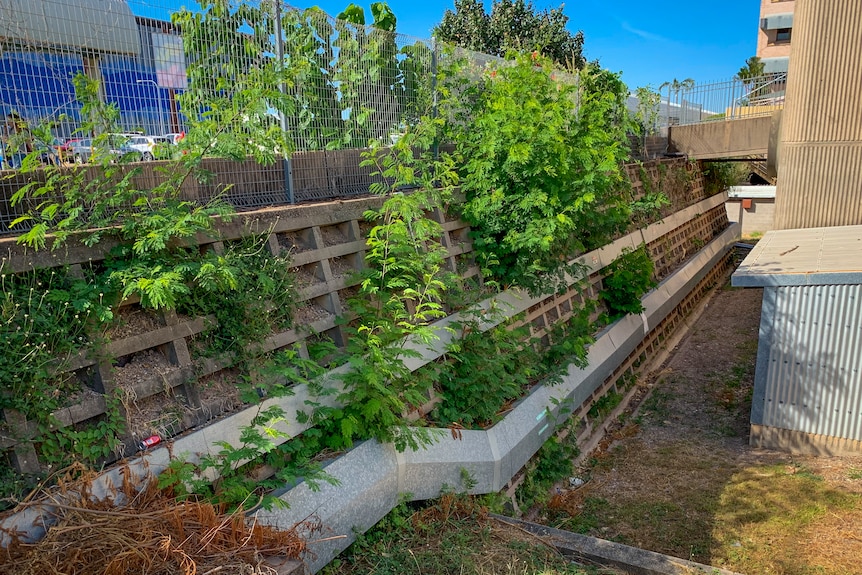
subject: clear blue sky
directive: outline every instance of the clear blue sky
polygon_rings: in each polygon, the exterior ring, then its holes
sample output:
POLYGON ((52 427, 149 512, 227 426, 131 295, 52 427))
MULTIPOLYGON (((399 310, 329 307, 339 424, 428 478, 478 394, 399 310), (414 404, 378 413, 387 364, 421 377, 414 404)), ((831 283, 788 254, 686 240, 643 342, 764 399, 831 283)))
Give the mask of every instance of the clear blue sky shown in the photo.
MULTIPOLYGON (((663 82, 678 79, 692 78, 699 83, 732 78, 750 55, 755 55, 759 18, 759 0, 695 0, 688 2, 673 2, 665 0, 576 0, 565 3, 564 12, 569 18, 569 27, 572 31, 583 30, 585 37, 585 54, 588 60, 598 59, 605 69, 623 72, 623 79, 631 89, 649 84, 656 88, 663 82)), ((431 28, 440 21, 445 10, 454 8, 454 0, 388 0, 389 4, 398 19, 398 32, 428 38, 431 28)), ((322 0, 305 5, 296 3, 300 9, 316 4, 334 17, 350 2, 342 0, 322 0)), ((535 0, 534 5, 540 9, 558 7, 561 3, 535 0)), ((370 21, 370 0, 355 1, 366 9, 366 18, 370 21)))
MULTIPOLYGON (((598 60, 606 68, 623 74, 623 79, 631 89, 650 84, 654 89, 667 80, 693 78, 697 83, 730 79, 751 55, 755 55, 759 16, 759 0, 694 0, 687 2, 673 2, 666 0, 574 0, 565 5, 564 12, 569 18, 569 27, 572 31, 583 30, 585 37, 585 56, 590 60, 598 60)), ((446 9, 454 9, 454 0, 387 0, 398 20, 397 30, 401 33, 429 39, 431 28, 439 23, 446 9)), ((128 0, 134 13, 163 17, 155 6, 176 5, 196 6, 192 0, 128 0)), ((290 0, 298 9, 317 5, 332 16, 338 15, 351 0, 326 0, 312 1, 290 0)), ((538 9, 559 7, 559 3, 542 0, 533 0, 538 9)), ((366 10, 366 18, 370 22, 370 0, 354 0, 366 10)), ((491 0, 484 0, 489 7, 491 0)))

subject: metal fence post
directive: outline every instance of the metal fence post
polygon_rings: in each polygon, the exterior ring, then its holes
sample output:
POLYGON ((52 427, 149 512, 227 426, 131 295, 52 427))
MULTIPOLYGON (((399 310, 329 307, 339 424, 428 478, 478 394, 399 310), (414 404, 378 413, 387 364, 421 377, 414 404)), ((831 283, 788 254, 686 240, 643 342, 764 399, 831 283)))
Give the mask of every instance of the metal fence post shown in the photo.
MULTIPOLYGON (((274 0, 275 30, 275 34, 276 54, 279 61, 279 67, 283 69, 284 63, 284 47, 281 5, 281 0, 274 0)), ((287 199, 290 204, 295 204, 295 199, 292 166, 292 162, 289 151, 283 149, 283 174, 287 199)), ((283 111, 279 110, 279 118, 280 126, 285 137, 288 135, 288 125, 287 118, 283 111)), ((284 81, 279 81, 279 90, 285 95, 288 93, 284 81)))
POLYGON ((737 102, 736 91, 737 77, 733 77, 731 85, 731 108, 730 119, 734 119, 736 114, 736 106, 737 102))
MULTIPOLYGON (((432 36, 431 41, 431 72, 432 108, 432 119, 436 119, 438 115, 438 99, 437 82, 438 60, 438 44, 435 36, 432 36)), ((433 145, 433 153, 435 160, 439 158, 439 143, 436 138, 433 145)))

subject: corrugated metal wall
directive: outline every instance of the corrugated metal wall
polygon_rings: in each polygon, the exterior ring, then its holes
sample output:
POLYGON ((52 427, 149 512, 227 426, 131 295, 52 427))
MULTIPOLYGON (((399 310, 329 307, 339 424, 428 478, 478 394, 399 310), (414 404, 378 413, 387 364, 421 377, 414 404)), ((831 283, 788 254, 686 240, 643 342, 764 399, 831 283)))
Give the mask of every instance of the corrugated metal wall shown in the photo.
POLYGON ((751 423, 813 434, 857 440, 862 440, 862 292, 861 285, 826 285, 822 286, 780 287, 765 288, 751 423))
POLYGON ((785 108, 783 115, 781 162, 778 169, 778 189, 776 199, 775 229, 784 229, 862 224, 862 98, 859 93, 862 83, 862 1, 824 2, 820 0, 797 0, 796 5, 785 108))

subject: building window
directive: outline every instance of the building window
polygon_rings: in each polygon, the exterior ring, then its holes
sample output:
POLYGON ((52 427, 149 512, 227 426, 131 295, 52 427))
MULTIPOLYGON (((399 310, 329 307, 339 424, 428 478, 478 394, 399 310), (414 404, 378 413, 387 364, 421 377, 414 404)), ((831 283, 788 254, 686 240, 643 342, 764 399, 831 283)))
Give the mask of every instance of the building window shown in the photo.
POLYGON ((792 28, 780 28, 776 30, 775 43, 789 43, 791 40, 791 36, 792 28))

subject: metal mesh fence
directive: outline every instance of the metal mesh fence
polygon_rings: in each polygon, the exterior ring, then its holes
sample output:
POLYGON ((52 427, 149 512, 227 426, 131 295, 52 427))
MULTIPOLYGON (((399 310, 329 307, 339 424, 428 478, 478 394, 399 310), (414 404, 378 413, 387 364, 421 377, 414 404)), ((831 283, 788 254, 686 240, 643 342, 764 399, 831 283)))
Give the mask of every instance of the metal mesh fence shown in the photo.
POLYGON ((660 116, 663 126, 674 125, 682 125, 710 121, 768 115, 783 108, 787 77, 787 73, 776 73, 743 80, 738 78, 725 81, 689 86, 679 86, 669 85, 662 88, 660 116))
POLYGON ((41 184, 48 177, 33 165, 21 171, 27 155, 56 169, 80 172, 91 181, 107 161, 120 160, 135 169, 132 184, 143 191, 163 180, 170 159, 191 149, 205 150, 202 165, 207 176, 182 182, 182 195, 200 202, 219 194, 240 209, 364 194, 378 177, 359 163, 370 142, 389 145, 422 116, 436 114, 437 69, 453 57, 468 61, 464 74, 478 78, 489 64, 500 65, 500 58, 439 45, 435 42, 337 20, 316 8, 300 9, 271 0, 213 0, 195 9, 176 11, 172 0, 40 0, 7 0, 0 5, 0 137, 0 235, 26 230, 26 221, 11 230, 10 224, 30 207, 11 198, 27 182, 41 184), (192 125, 210 122, 202 140, 192 125))

